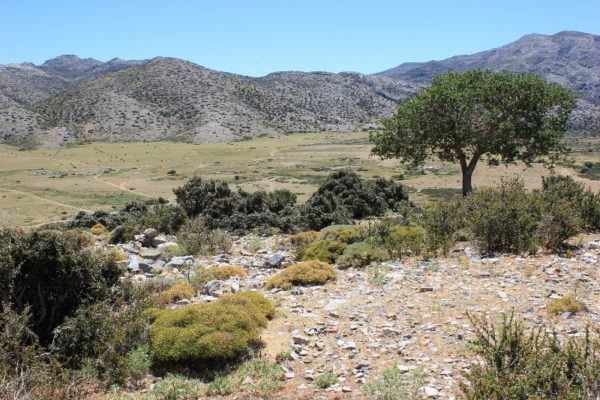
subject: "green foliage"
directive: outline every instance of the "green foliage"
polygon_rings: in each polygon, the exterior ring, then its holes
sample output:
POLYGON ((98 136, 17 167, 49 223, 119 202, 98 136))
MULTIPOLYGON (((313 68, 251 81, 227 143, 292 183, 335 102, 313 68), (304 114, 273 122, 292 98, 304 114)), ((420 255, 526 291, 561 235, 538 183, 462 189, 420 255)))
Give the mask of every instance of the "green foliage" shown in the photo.
POLYGON ((465 219, 467 211, 464 207, 464 203, 461 198, 445 201, 438 201, 431 204, 427 208, 422 222, 427 234, 428 250, 434 252, 440 249, 445 256, 449 251, 454 244, 460 231, 465 228, 465 219))
POLYGON ((379 262, 384 261, 390 257, 384 249, 370 241, 357 242, 350 245, 345 249, 343 254, 337 258, 336 264, 341 268, 361 268, 369 265, 373 262, 379 262))
POLYGON ((347 246, 347 244, 331 239, 319 239, 310 243, 302 252, 300 259, 303 260, 318 260, 331 263, 334 263, 339 256, 343 253, 347 246))
POLYGON ((182 376, 172 375, 167 375, 154 386, 149 396, 143 396, 141 400, 199 400, 203 397, 204 391, 204 386, 201 381, 182 376))
POLYGON ((266 282, 266 289, 277 287, 286 290, 291 289, 292 286, 297 285, 303 286, 306 285, 321 285, 331 280, 335 280, 336 275, 334 270, 328 263, 315 260, 311 260, 291 265, 273 276, 266 282))
POLYGON ((212 180, 205 181, 195 176, 181 187, 174 189, 178 204, 183 207, 190 217, 202 216, 207 226, 211 229, 219 228, 238 233, 242 233, 254 230, 267 231, 274 228, 284 232, 291 232, 295 230, 298 223, 298 215, 295 207, 296 195, 287 190, 276 190, 269 193, 262 191, 251 193, 246 192, 240 189, 236 192, 232 191, 226 183, 212 180))
POLYGON ((471 346, 476 354, 484 359, 484 364, 475 364, 465 376, 468 384, 462 384, 461 389, 467 399, 590 399, 596 399, 600 394, 600 344, 597 335, 593 335, 588 331, 584 337, 570 337, 562 340, 555 335, 548 333, 543 326, 527 330, 522 322, 515 319, 513 315, 504 315, 502 323, 497 327, 484 319, 469 318, 475 328, 476 338, 471 346))
POLYGON ((337 382, 337 377, 333 374, 329 372, 325 372, 327 373, 322 374, 315 380, 314 384, 317 388, 321 389, 325 389, 333 385, 337 382))
POLYGON ((425 247, 426 241, 426 237, 424 229, 420 227, 410 226, 403 226, 397 225, 390 228, 387 235, 377 238, 380 245, 391 257, 401 259, 407 255, 418 255, 425 247))
POLYGON ((575 99, 572 92, 555 83, 548 83, 535 74, 511 74, 507 72, 473 70, 464 73, 448 72, 434 77, 431 84, 414 97, 403 103, 393 117, 383 121, 384 130, 370 135, 374 144, 373 153, 384 158, 398 158, 403 162, 420 166, 433 155, 443 161, 460 163, 463 176, 463 194, 470 192, 472 174, 479 160, 485 156, 490 165, 507 164, 516 161, 531 163, 544 156, 556 154, 564 150, 561 140, 566 130, 569 116, 575 105, 575 99))
POLYGON ((240 386, 243 391, 251 394, 257 398, 269 398, 274 392, 282 387, 285 379, 285 374, 282 368, 276 364, 263 359, 256 359, 247 361, 241 364, 235 373, 236 378, 236 386, 240 386), (243 380, 248 377, 251 379, 252 383, 242 384, 243 380))
POLYGON ((138 234, 147 228, 153 228, 162 233, 175 234, 187 221, 187 217, 185 211, 182 207, 159 203, 151 207, 146 207, 142 210, 131 212, 125 212, 125 209, 119 213, 125 214, 124 220, 121 225, 114 230, 111 237, 111 243, 121 243, 133 240, 135 234, 138 234))
POLYGON ((552 176, 543 178, 541 196, 548 202, 556 202, 560 199, 568 202, 575 215, 581 220, 582 228, 588 231, 594 232, 600 230, 600 193, 596 193, 586 188, 582 183, 576 182, 572 177, 560 176, 552 176))
POLYGON ((483 250, 490 251, 521 252, 526 251, 533 252, 537 249, 536 234, 539 221, 541 217, 541 210, 539 202, 525 190, 523 182, 519 180, 504 180, 498 188, 485 188, 470 194, 467 199, 468 215, 467 224, 478 244, 483 250))
POLYGON ((231 236, 226 232, 222 230, 212 230, 206 225, 205 221, 201 216, 188 220, 177 234, 178 244, 183 253, 195 255, 209 255, 227 252, 231 249, 232 241, 231 236))
POLYGON ((29 304, 31 316, 31 329, 38 337, 42 345, 50 344, 53 336, 53 330, 63 322, 65 318, 72 316, 81 305, 104 301, 112 296, 112 290, 117 284, 122 272, 112 257, 93 252, 80 237, 69 232, 41 231, 22 232, 14 230, 0 229, 0 294, 2 301, 0 308, 10 307, 21 313, 29 304))
POLYGON ((224 265, 222 266, 216 266, 204 268, 198 268, 195 272, 195 274, 190 278, 192 286, 198 288, 212 280, 225 280, 233 276, 243 277, 247 275, 244 268, 239 266, 229 265, 224 265))
POLYGON ((154 361, 160 364, 188 364, 206 366, 214 362, 234 361, 248 354, 251 348, 260 344, 260 328, 265 327, 268 319, 274 315, 274 309, 271 303, 258 294, 240 293, 233 295, 225 296, 213 303, 192 305, 172 310, 161 310, 154 313, 156 318, 151 327, 151 353, 154 361))
POLYGON ((187 299, 191 299, 194 294, 194 290, 190 284, 182 282, 176 283, 172 286, 156 295, 156 303, 161 306, 169 305, 170 304, 174 304, 181 300, 187 299))
POLYGON ((367 395, 377 400, 395 400, 399 399, 416 400, 422 398, 419 392, 422 382, 422 370, 417 370, 410 374, 404 374, 395 367, 383 371, 381 378, 366 383, 363 387, 367 395))
POLYGON ((404 191, 401 185, 381 178, 371 182, 365 182, 353 171, 344 169, 336 171, 329 175, 307 202, 301 211, 303 223, 309 228, 317 230, 333 224, 347 224, 350 219, 359 219, 369 216, 383 215, 386 211, 396 209, 398 205, 408 200, 408 196, 404 191))
POLYGON ((548 312, 555 315, 559 315, 565 312, 569 312, 575 314, 585 311, 585 306, 579 301, 571 295, 567 295, 561 298, 551 300, 547 305, 546 308, 548 312))
POLYGON ((332 225, 322 229, 319 236, 322 239, 329 239, 344 243, 345 244, 351 244, 363 240, 366 236, 366 230, 364 227, 357 225, 332 225))

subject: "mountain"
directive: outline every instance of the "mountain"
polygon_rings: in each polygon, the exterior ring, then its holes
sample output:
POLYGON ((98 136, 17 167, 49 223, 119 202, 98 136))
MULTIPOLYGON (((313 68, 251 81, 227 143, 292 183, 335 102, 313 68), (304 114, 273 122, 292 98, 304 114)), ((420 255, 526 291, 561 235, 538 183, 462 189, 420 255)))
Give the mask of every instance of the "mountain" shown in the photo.
POLYGON ((52 145, 59 141, 83 140, 135 141, 172 139, 199 142, 229 141, 264 134, 324 131, 349 131, 363 129, 391 114, 399 103, 417 91, 419 86, 384 77, 372 77, 356 73, 294 72, 278 72, 258 79, 211 70, 184 60, 160 57, 142 62, 118 62, 114 60, 104 63, 91 59, 82 60, 74 56, 61 56, 37 67, 32 65, 9 66, 0 71, 0 93, 15 92, 19 86, 28 87, 18 99, 0 101, 10 106, 0 110, 0 128, 4 141, 17 142, 31 140, 44 145, 52 145), (17 80, 18 71, 28 70, 28 78, 17 80))
POLYGON ((90 58, 82 59, 74 55, 63 55, 38 65, 27 63, 0 66, 0 141, 18 144, 58 146, 70 141, 93 140, 123 141, 180 140, 199 142, 229 141, 265 134, 325 131, 346 131, 367 129, 377 125, 381 119, 391 115, 399 104, 429 82, 432 76, 449 70, 464 71, 475 68, 521 72, 535 71, 547 79, 572 87, 579 95, 577 108, 571 120, 572 130, 600 132, 600 36, 576 32, 561 32, 554 35, 531 34, 505 46, 475 54, 452 57, 446 60, 404 64, 377 74, 309 72, 279 72, 256 78, 211 70, 184 60, 160 57, 149 60, 123 60, 117 58, 104 62, 90 58))
POLYGON ((600 131, 600 36, 579 32, 566 31, 551 35, 529 34, 514 42, 498 48, 470 55, 455 56, 444 60, 419 63, 406 63, 374 75, 425 84, 429 82, 433 76, 450 70, 461 72, 473 69, 506 70, 517 73, 536 72, 548 80, 573 88, 579 95, 578 106, 572 120, 574 127, 600 131))

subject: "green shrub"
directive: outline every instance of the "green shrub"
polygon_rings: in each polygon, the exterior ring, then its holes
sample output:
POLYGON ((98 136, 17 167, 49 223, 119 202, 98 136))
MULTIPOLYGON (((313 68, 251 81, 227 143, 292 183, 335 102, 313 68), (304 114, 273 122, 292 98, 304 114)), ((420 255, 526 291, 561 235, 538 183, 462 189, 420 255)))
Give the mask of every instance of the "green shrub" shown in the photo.
POLYGON ((220 230, 210 230, 206 225, 204 219, 199 217, 187 221, 183 226, 177 235, 178 240, 178 244, 182 252, 193 255, 207 255, 227 252, 231 249, 232 241, 231 237, 227 232, 220 230))
POLYGON ((600 193, 595 193, 588 189, 581 183, 575 181, 572 177, 566 176, 552 176, 543 178, 541 194, 546 202, 553 203, 559 199, 570 204, 570 208, 574 211, 574 216, 576 216, 581 220, 582 228, 588 231, 596 231, 600 230, 600 193))
POLYGON ((541 219, 536 234, 536 238, 541 245, 551 250, 559 250, 565 247, 567 240, 581 232, 583 223, 578 212, 568 200, 561 198, 556 198, 552 199, 546 198, 541 198, 541 219))
POLYGON ((203 285, 212 280, 225 280, 233 276, 244 277, 246 276, 246 272, 244 268, 240 266, 228 265, 221 266, 216 266, 204 268, 199 268, 192 277, 191 280, 192 285, 197 288, 203 285))
POLYGON ((366 236, 366 230, 364 227, 357 225, 333 225, 322 229, 319 236, 322 239, 330 239, 347 244, 351 244, 363 240, 366 236))
POLYGON ((261 359, 247 361, 241 364, 235 373, 236 386, 241 388, 244 392, 248 392, 257 398, 269 398, 273 392, 279 389, 283 386, 285 379, 285 373, 281 367, 269 361, 261 359), (252 383, 242 384, 244 379, 248 377, 252 379, 252 383))
MULTIPOLYGON (((205 388, 201 381, 182 376, 172 375, 168 375, 156 383, 156 384, 152 389, 151 393, 147 400, 198 400, 202 398, 205 392, 205 388)), ((143 396, 141 400, 146 400, 143 396)))
POLYGON ((291 265, 273 276, 266 282, 266 288, 269 289, 276 287, 286 290, 295 285, 321 285, 331 280, 335 280, 336 275, 334 270, 328 263, 315 260, 311 260, 291 265))
POLYGON ((318 230, 333 224, 346 224, 351 219, 359 219, 369 216, 377 216, 382 215, 389 210, 395 210, 402 202, 407 202, 408 198, 401 185, 381 178, 374 181, 365 182, 353 171, 345 169, 331 173, 307 202, 301 211, 303 222, 311 229, 318 230))
POLYGON ((351 244, 345 249, 343 254, 339 257, 338 257, 336 262, 339 268, 361 268, 367 266, 373 262, 379 262, 384 261, 389 258, 388 253, 372 241, 364 241, 351 244))
POLYGON ((422 370, 417 370, 410 374, 402 373, 396 366, 383 371, 381 378, 371 381, 366 383, 363 387, 367 395, 377 400, 395 400, 399 399, 414 400, 421 399, 422 397, 419 392, 422 384, 422 370))
POLYGON ((63 322, 65 318, 72 316, 81 305, 104 301, 112 297, 112 291, 119 281, 122 271, 111 256, 103 255, 88 248, 86 243, 72 234, 53 231, 32 231, 27 233, 14 230, 0 229, 0 294, 2 301, 0 308, 11 307, 21 313, 26 305, 30 306, 32 328, 43 346, 52 342, 53 330, 63 322))
POLYGON ((548 312, 555 315, 559 315, 565 312, 569 312, 575 314, 585 311, 585 306, 579 301, 569 294, 561 298, 552 300, 547 304, 546 308, 548 312))
POLYGON ((331 263, 334 263, 339 256, 343 253, 347 246, 347 244, 331 239, 317 239, 308 245, 303 251, 300 256, 300 260, 318 260, 331 263))
POLYGON ((407 255, 418 255, 425 248, 426 240, 425 232, 423 228, 415 226, 409 226, 394 225, 380 228, 372 240, 386 252, 389 257, 400 259, 407 255))
POLYGON ((259 329, 266 326, 268 318, 274 315, 274 310, 268 307, 267 300, 256 294, 239 293, 235 295, 225 296, 214 303, 190 305, 174 310, 161 310, 155 313, 156 318, 151 327, 151 351, 153 360, 160 364, 167 363, 207 366, 214 362, 234 361, 248 354, 251 348, 260 344, 259 329))
POLYGON ((329 372, 328 372, 321 375, 316 379, 314 383, 317 388, 321 389, 325 389, 337 383, 337 377, 333 374, 329 372))
POLYGON ((464 206, 463 198, 458 198, 445 201, 442 200, 434 202, 426 208, 423 220, 423 226, 426 230, 428 246, 428 251, 435 252, 440 250, 446 256, 458 238, 459 232, 465 228, 465 215, 467 211, 464 206))
POLYGON ((475 364, 465 376, 467 383, 460 386, 467 399, 596 399, 600 394, 600 340, 589 332, 583 337, 570 337, 563 340, 555 335, 547 332, 545 327, 537 327, 527 331, 523 323, 515 319, 513 315, 504 315, 502 323, 497 327, 484 319, 470 318, 475 328, 476 338, 472 344, 472 348, 477 355, 483 358, 484 364, 475 364))
POLYGON ((181 300, 187 299, 191 299, 195 294, 194 290, 190 284, 182 282, 175 284, 169 288, 161 292, 156 295, 156 301, 157 305, 163 306, 176 303, 181 300))
POLYGON ((470 194, 467 198, 467 224, 478 244, 481 249, 487 251, 520 252, 528 251, 532 252, 536 250, 537 246, 536 234, 541 216, 541 207, 535 196, 527 193, 521 180, 504 180, 498 188, 485 188, 470 194))

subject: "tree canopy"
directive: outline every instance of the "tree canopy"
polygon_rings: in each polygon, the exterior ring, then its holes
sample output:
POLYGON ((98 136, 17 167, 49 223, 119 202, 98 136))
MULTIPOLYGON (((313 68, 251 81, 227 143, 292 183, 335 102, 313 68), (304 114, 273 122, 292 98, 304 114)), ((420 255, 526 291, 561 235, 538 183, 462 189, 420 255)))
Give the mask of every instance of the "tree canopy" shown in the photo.
POLYGON ((489 165, 507 164, 519 161, 529 164, 543 157, 547 160, 563 152, 562 138, 566 130, 568 118, 575 104, 574 93, 558 84, 547 82, 537 75, 474 70, 463 73, 450 72, 434 77, 432 83, 418 94, 401 105, 394 116, 383 121, 384 130, 370 134, 375 145, 372 152, 384 158, 399 158, 402 162, 417 166, 434 156, 443 161, 460 163, 463 180, 463 191, 465 195, 472 190, 471 180, 473 172, 480 159, 485 159, 489 165))

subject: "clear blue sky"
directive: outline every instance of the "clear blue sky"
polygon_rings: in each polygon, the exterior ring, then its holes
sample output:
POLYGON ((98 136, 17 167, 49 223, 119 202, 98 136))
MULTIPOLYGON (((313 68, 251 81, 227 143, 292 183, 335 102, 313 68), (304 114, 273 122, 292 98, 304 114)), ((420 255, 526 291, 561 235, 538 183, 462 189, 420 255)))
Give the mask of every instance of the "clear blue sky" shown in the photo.
POLYGON ((37 64, 61 54, 75 54, 105 61, 112 58, 143 59, 160 55, 184 58, 209 68, 248 75, 257 76, 280 70, 377 72, 408 61, 424 61, 480 51, 506 44, 528 33, 552 34, 564 30, 576 30, 600 35, 600 0, 413 1, 295 0, 224 0, 218 1, 186 0, 77 0, 0 0, 0 64, 29 61, 37 64))

